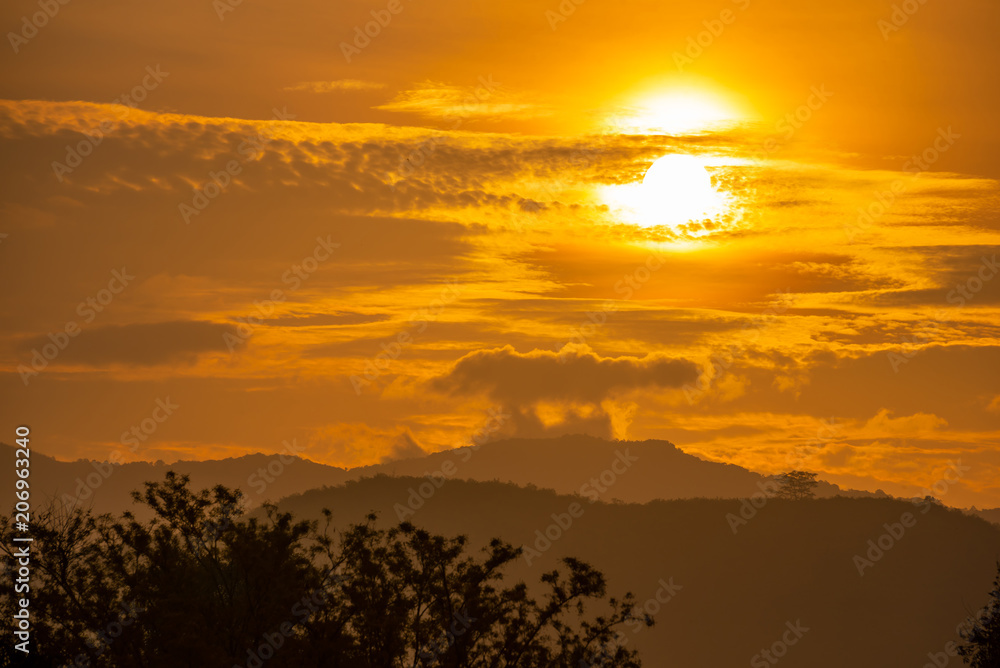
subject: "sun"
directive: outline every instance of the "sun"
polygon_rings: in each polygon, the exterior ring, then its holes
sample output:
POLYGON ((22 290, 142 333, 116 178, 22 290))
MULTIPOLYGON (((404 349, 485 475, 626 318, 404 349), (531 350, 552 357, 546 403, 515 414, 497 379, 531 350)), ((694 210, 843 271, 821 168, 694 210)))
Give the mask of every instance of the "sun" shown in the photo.
POLYGON ((663 157, 654 162, 647 171, 640 185, 643 201, 647 208, 650 220, 661 218, 667 223, 674 223, 711 216, 715 214, 723 203, 719 193, 714 187, 709 173, 696 157, 682 154, 671 154, 663 157))
POLYGON ((663 134, 676 135, 701 133, 719 129, 748 120, 751 115, 733 96, 725 94, 708 85, 693 83, 673 84, 668 88, 655 88, 646 92, 632 95, 608 120, 610 125, 619 131, 646 134, 663 134))
MULTIPOLYGON (((738 164, 739 160, 727 156, 679 150, 658 158, 648 168, 640 182, 600 187, 600 197, 612 210, 617 219, 642 227, 669 227, 687 236, 702 236, 719 227, 719 223, 735 214, 735 197, 713 183, 713 170, 738 164)), ((655 142, 655 135, 702 135, 730 128, 754 119, 754 112, 736 96, 729 94, 706 81, 689 77, 659 82, 622 100, 615 112, 605 117, 605 132, 646 135, 655 142)))
POLYGON ((647 170, 641 182, 605 187, 602 192, 603 199, 625 220, 641 227, 667 226, 673 228, 688 222, 717 218, 731 207, 729 196, 716 188, 707 168, 712 159, 708 157, 678 153, 664 156, 656 160, 647 170))
POLYGON ((708 130, 737 120, 737 114, 722 103, 701 92, 691 92, 679 91, 650 98, 640 103, 634 116, 630 119, 633 126, 638 130, 649 133, 682 134, 708 130))

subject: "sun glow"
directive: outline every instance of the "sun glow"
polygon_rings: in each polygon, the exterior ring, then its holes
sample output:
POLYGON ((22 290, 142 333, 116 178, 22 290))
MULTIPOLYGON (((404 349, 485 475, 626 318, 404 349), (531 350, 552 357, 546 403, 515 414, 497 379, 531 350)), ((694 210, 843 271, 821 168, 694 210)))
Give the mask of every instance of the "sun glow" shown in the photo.
POLYGON ((650 166, 641 182, 623 185, 604 187, 601 196, 624 220, 643 227, 669 226, 673 228, 691 221, 712 220, 729 211, 732 205, 729 196, 716 188, 707 169, 712 158, 683 154, 670 154, 658 159, 650 166))
POLYGON ((621 131, 651 134, 689 134, 714 130, 747 120, 747 114, 738 104, 721 94, 700 86, 675 87, 669 91, 644 94, 632 99, 625 108, 611 119, 611 123, 621 131))

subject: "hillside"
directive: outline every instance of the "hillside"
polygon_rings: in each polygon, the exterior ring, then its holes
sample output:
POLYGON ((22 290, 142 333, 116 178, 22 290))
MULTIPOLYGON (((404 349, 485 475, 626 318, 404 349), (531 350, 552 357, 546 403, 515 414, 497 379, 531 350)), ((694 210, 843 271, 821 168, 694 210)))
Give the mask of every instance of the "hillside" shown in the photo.
POLYGON ((1000 525, 1000 508, 984 509, 976 509, 974 506, 969 512, 985 520, 994 524, 1000 525))
MULTIPOLYGON (((591 436, 574 435, 548 439, 511 439, 487 444, 478 448, 468 447, 378 466, 350 470, 352 478, 383 473, 398 476, 425 476, 429 474, 459 479, 510 482, 523 486, 531 484, 563 493, 595 494, 605 501, 618 500, 641 503, 655 499, 696 498, 729 498, 749 496, 759 492, 767 478, 736 465, 707 461, 684 452, 669 442, 661 440, 611 442, 591 436), (453 465, 455 473, 447 475, 453 465)), ((865 492, 844 492, 836 485, 822 482, 816 491, 818 496, 841 494, 871 496, 865 492)))
MULTIPOLYGON (((446 483, 406 519, 439 533, 469 535, 474 550, 496 535, 516 545, 526 544, 541 550, 530 565, 523 559, 511 576, 533 583, 562 556, 580 556, 606 573, 612 593, 630 590, 652 611, 661 606, 655 628, 626 632, 626 640, 642 650, 649 668, 766 665, 757 654, 781 639, 788 623, 809 629, 780 662, 783 667, 833 668, 923 665, 955 638, 955 627, 984 602, 1000 553, 1000 528, 961 512, 933 505, 925 513, 911 503, 892 499, 836 498, 797 502, 771 500, 733 534, 727 515, 740 513, 740 501, 699 499, 649 502, 645 505, 590 503, 587 499, 500 483, 458 482, 446 483), (916 520, 889 549, 859 571, 854 556, 861 555, 908 512, 916 520), (556 538, 546 552, 536 533, 554 525, 552 515, 566 514, 572 503, 581 503, 582 513, 565 529, 548 528, 556 538), (681 587, 666 605, 654 602, 658 590, 665 599, 664 585, 681 587)), ((384 522, 392 523, 422 479, 379 477, 285 498, 280 507, 316 519, 322 507, 332 508, 337 526, 361 519, 368 511, 377 511, 384 522)))
MULTIPOLYGON (((287 465, 273 455, 256 454, 221 460, 197 461, 179 461, 171 464, 140 462, 117 465, 89 460, 62 462, 33 449, 31 455, 32 502, 37 509, 53 498, 63 498, 64 494, 79 498, 81 507, 91 508, 97 513, 114 512, 135 508, 129 494, 134 490, 142 490, 144 481, 161 480, 168 469, 190 475, 194 488, 206 488, 219 484, 243 490, 251 507, 267 499, 276 499, 311 488, 343 482, 347 477, 343 469, 319 464, 300 458, 286 458, 287 465), (261 470, 266 472, 269 466, 280 474, 262 478, 261 470)), ((13 490, 13 466, 5 466, 0 473, 0 485, 13 490)), ((7 461, 13 461, 15 448, 0 443, 0 450, 7 461)), ((145 516, 140 508, 140 516, 145 516)))
MULTIPOLYGON (((306 490, 379 474, 509 482, 540 487, 567 494, 578 493, 609 501, 614 499, 641 503, 655 499, 748 497, 759 492, 767 478, 734 465, 706 461, 681 451, 669 442, 659 440, 612 442, 588 436, 575 435, 552 439, 514 439, 490 443, 477 448, 463 448, 380 465, 345 470, 296 457, 258 454, 221 460, 175 462, 169 465, 142 462, 117 465, 88 461, 60 462, 35 450, 32 455, 32 480, 35 503, 65 494, 81 498, 83 504, 101 513, 133 507, 128 494, 148 480, 160 479, 168 469, 189 475, 197 488, 220 484, 243 489, 250 507, 306 490)), ((872 496, 865 492, 842 491, 836 485, 821 483, 816 492, 820 497, 839 494, 872 496)), ((0 484, 11 479, 12 467, 0 469, 0 484)), ((14 457, 12 446, 2 445, 2 450, 9 459, 14 457)))

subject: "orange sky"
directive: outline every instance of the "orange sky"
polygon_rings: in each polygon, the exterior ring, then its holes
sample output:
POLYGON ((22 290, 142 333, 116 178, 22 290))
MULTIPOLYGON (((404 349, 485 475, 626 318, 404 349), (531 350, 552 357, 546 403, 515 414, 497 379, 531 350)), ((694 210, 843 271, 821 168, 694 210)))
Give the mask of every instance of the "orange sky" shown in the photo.
POLYGON ((1000 340, 998 240, 1000 126, 996 125, 999 6, 990 0, 914 3, 912 16, 886 2, 854 1, 825 5, 777 0, 698 2, 337 2, 177 2, 162 10, 143 3, 65 4, 33 30, 38 4, 16 0, 0 9, 8 40, 0 100, 4 176, 0 246, 3 433, 31 423, 39 451, 63 458, 107 458, 133 426, 147 425, 132 459, 210 458, 279 449, 294 437, 312 460, 348 466, 464 444, 499 406, 509 416, 501 435, 584 433, 621 438, 666 438, 695 454, 768 472, 805 467, 846 486, 912 495, 942 478, 954 461, 969 469, 940 496, 952 505, 1000 506, 1000 340))

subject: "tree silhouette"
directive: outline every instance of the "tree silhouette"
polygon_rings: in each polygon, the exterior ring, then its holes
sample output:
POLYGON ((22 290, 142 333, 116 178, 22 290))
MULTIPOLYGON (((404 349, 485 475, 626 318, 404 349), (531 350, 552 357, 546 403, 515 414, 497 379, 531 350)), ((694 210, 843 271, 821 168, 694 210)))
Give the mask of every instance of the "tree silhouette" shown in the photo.
POLYGON ((814 498, 814 488, 819 484, 815 479, 818 474, 802 471, 791 471, 776 477, 776 481, 781 485, 774 495, 779 498, 795 500, 814 498))
POLYGON ((995 668, 1000 665, 1000 562, 998 562, 998 575, 994 580, 990 598, 985 607, 980 612, 971 629, 962 632, 962 638, 967 642, 957 650, 965 662, 975 668, 995 668))
MULTIPOLYGON (((416 667, 427 668, 641 666, 637 653, 618 644, 618 626, 637 620, 652 626, 652 618, 638 611, 632 595, 607 599, 604 575, 578 559, 563 559, 563 568, 542 574, 540 587, 503 583, 504 571, 522 552, 496 538, 477 555, 467 554, 467 538, 437 536, 406 522, 392 528, 379 528, 375 515, 338 533, 327 510, 324 523, 299 521, 268 504, 259 518, 244 515, 241 492, 220 486, 194 493, 187 477, 169 472, 163 482, 150 482, 133 498, 154 510, 154 520, 142 524, 129 512, 117 518, 54 508, 36 518, 34 529, 32 600, 34 665, 145 666, 249 666, 416 667), (593 604, 602 614, 586 614, 593 604)), ((8 638, 15 603, 10 588, 0 589, 0 610, 8 638)), ((4 550, 10 552, 10 520, 0 519, 4 550)), ((6 643, 0 661, 16 656, 6 643)))

